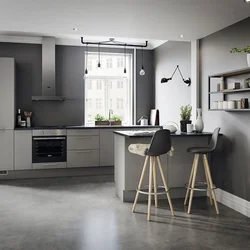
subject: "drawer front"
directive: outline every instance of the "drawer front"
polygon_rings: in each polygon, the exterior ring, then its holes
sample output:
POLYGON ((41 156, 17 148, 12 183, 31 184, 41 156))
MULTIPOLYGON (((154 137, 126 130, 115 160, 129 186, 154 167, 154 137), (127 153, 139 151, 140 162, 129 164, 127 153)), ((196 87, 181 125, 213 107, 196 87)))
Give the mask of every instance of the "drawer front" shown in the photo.
POLYGON ((35 169, 49 169, 62 168, 66 168, 66 162, 61 162, 59 163, 36 163, 32 164, 32 168, 35 169))
POLYGON ((74 150, 95 149, 99 149, 99 136, 68 136, 67 139, 67 146, 68 150, 74 150))
POLYGON ((99 150, 80 150, 78 151, 68 151, 67 158, 67 167, 88 167, 99 166, 99 150))
POLYGON ((67 131, 67 135, 70 136, 99 136, 99 129, 68 129, 67 131))

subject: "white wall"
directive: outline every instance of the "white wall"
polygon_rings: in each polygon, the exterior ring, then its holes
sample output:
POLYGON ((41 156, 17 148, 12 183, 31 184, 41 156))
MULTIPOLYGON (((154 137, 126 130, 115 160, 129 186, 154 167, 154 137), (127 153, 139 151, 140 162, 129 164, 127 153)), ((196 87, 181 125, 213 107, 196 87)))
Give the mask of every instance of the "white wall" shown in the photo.
MULTIPOLYGON (((170 41, 160 46, 154 50, 155 78, 155 108, 159 109, 160 113, 160 124, 163 125, 168 121, 175 121, 179 126, 180 116, 180 107, 183 105, 191 104, 191 87, 187 87, 187 86, 182 80, 178 71, 176 73, 172 80, 167 83, 161 83, 161 78, 165 77, 166 78, 171 77, 172 73, 178 64, 179 66, 184 78, 191 77, 191 42, 170 42, 170 41)), ((190 118, 195 122, 196 117, 190 118)))

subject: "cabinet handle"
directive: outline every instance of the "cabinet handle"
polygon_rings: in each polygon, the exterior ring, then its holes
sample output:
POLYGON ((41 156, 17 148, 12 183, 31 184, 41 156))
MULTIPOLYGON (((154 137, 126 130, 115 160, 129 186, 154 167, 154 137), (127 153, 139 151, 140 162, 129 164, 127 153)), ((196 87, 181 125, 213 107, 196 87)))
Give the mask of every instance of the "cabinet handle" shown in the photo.
POLYGON ((42 166, 58 166, 60 164, 42 164, 42 166))
POLYGON ((76 139, 82 140, 87 139, 91 139, 91 137, 76 137, 76 139))
POLYGON ((73 151, 76 153, 91 153, 93 151, 88 150, 90 151, 73 151))

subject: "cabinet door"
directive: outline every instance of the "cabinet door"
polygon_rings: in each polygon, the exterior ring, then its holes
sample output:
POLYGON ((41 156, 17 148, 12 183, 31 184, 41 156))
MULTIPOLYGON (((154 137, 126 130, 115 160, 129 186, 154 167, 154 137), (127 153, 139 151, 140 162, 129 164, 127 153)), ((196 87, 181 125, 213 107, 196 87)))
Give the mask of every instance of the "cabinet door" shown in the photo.
POLYGON ((100 129, 100 166, 114 166, 114 138, 113 129, 100 129))
POLYGON ((14 131, 12 130, 6 130, 0 129, 0 170, 14 170, 14 131))
POLYGON ((15 144, 15 170, 19 170, 32 169, 32 138, 31 131, 15 131, 15 140, 14 138, 15 144))
POLYGON ((15 89, 15 76, 14 63, 14 59, 12 58, 0 58, 0 129, 14 129, 15 123, 15 107, 14 103, 15 93, 14 87, 15 89))

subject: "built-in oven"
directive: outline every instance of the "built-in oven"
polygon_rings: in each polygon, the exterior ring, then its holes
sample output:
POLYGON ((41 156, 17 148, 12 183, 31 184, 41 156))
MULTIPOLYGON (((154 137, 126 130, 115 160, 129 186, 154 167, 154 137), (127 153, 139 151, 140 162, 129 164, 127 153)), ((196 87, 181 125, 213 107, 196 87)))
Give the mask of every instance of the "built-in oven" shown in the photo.
POLYGON ((33 169, 59 168, 63 168, 66 167, 67 153, 67 144, 66 129, 47 129, 49 130, 43 129, 45 130, 33 130, 32 139, 32 157, 33 169))

